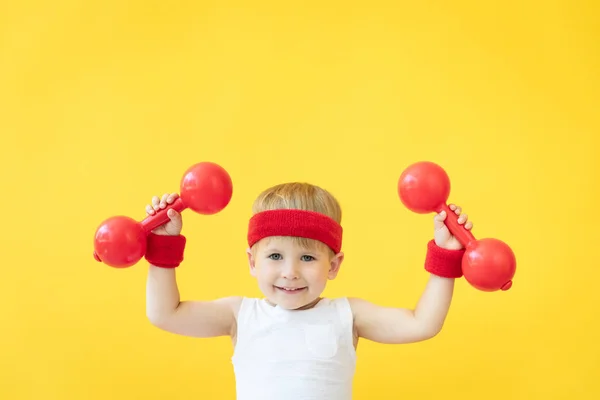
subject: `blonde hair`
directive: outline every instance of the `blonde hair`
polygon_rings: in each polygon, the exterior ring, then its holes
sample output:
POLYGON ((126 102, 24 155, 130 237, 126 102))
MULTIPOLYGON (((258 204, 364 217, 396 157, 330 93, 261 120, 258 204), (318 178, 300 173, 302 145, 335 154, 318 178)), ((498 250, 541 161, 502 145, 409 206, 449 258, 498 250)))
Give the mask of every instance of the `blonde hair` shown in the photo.
MULTIPOLYGON (((258 195, 253 204, 252 209, 252 215, 264 211, 282 209, 296 209, 321 213, 331 218, 341 225, 342 213, 341 206, 335 197, 328 191, 318 186, 312 184, 300 182, 290 182, 276 185, 266 189, 258 195)), ((312 239, 297 237, 290 237, 295 243, 305 248, 314 248, 317 246, 326 246, 322 243, 312 239)))

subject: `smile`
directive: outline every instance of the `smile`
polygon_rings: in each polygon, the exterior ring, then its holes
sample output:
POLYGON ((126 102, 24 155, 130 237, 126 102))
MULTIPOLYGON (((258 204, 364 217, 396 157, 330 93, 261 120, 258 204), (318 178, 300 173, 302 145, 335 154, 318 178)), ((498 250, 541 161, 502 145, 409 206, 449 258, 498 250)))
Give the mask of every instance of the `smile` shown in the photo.
POLYGON ((305 290, 307 288, 305 287, 296 288, 290 287, 284 287, 274 286, 276 289, 282 292, 289 294, 296 294, 301 292, 305 290))

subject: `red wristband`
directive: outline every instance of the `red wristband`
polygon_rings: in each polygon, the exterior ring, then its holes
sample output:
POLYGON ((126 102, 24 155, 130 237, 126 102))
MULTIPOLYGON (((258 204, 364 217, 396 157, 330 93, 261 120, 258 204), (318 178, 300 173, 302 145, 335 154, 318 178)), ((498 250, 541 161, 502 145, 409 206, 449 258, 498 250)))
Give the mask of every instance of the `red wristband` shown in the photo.
POLYGON ((462 260, 465 250, 451 250, 445 249, 436 245, 434 240, 430 240, 427 245, 427 250, 425 262, 425 269, 429 272, 440 277, 451 278, 459 278, 463 276, 462 269, 462 260))
POLYGON ((145 258, 149 263, 158 267, 167 268, 177 268, 183 260, 186 238, 182 235, 175 236, 157 235, 150 232, 147 238, 147 248, 145 258))

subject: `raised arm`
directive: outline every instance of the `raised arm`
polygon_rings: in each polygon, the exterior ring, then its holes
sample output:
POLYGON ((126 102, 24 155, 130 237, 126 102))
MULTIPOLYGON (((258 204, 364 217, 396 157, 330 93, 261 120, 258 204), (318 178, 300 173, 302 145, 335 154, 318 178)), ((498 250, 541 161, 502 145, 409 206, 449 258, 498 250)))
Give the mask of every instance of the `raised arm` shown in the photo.
POLYGON ((355 328, 357 336, 376 342, 390 344, 401 344, 422 341, 432 338, 440 332, 447 316, 451 302, 454 286, 454 279, 431 275, 429 280, 417 304, 415 309, 387 307, 379 306, 362 299, 354 298, 349 299, 355 317, 355 328))
POLYGON ((174 269, 166 269, 150 265, 148 275, 146 291, 146 313, 149 320, 153 325, 163 330, 173 333, 187 336, 204 338, 220 336, 234 336, 235 332, 237 311, 241 303, 241 297, 229 297, 208 301, 181 301, 174 269))
MULTIPOLYGON (((441 330, 447 317, 454 290, 455 278, 462 277, 461 262, 464 250, 456 238, 452 236, 444 222, 446 215, 442 212, 434 217, 434 239, 428 243, 425 267, 431 274, 424 290, 416 306, 412 309, 406 308, 382 307, 361 299, 353 298, 349 299, 353 311, 356 336, 381 343, 398 344, 416 342, 429 339, 437 335, 441 330)), ((460 216, 458 220, 459 224, 464 224, 464 229, 471 229, 473 225, 464 214, 460 214, 461 208, 450 204, 451 209, 460 216)))
MULTIPOLYGON (((155 326, 163 330, 173 333, 187 336, 198 337, 234 336, 236 329, 236 317, 241 301, 241 297, 229 297, 208 301, 181 301, 176 279, 176 267, 183 258, 183 249, 185 245, 185 238, 180 235, 182 224, 181 214, 172 209, 168 211, 169 221, 156 229, 149 235, 147 257, 151 262, 149 266, 146 289, 146 315, 150 322, 155 326), (153 265, 153 261, 161 266, 153 265)), ((152 200, 152 205, 147 205, 146 210, 149 215, 171 203, 177 198, 176 194, 164 194, 161 200, 155 196, 152 200)))

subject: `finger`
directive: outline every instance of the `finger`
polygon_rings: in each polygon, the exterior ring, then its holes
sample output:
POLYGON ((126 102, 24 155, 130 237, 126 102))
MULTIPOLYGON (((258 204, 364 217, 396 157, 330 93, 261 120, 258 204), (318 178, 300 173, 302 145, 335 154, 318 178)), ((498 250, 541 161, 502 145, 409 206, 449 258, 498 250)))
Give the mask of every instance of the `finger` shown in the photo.
POLYGON ((473 226, 473 223, 471 221, 467 221, 469 222, 465 223, 464 228, 468 230, 471 230, 473 226))
POLYGON ((460 215, 462 210, 463 209, 459 206, 456 206, 455 210, 454 211, 456 215, 460 215))
POLYGON ((440 222, 445 220, 447 215, 445 211, 441 211, 441 212, 435 215, 434 218, 435 221, 440 221, 440 222))
POLYGON ((151 203, 154 210, 158 210, 159 208, 160 200, 158 196, 153 196, 152 199, 151 203))
POLYGON ((147 214, 150 215, 154 214, 154 210, 152 206, 148 204, 149 205, 146 205, 145 209, 147 214))
POLYGON ((172 194, 168 195, 167 200, 166 200, 168 204, 172 204, 178 197, 178 194, 176 193, 170 193, 172 194))
POLYGON ((457 221, 460 224, 462 224, 466 222, 468 217, 467 214, 463 213, 459 216, 459 217, 457 221))
POLYGON ((445 225, 444 220, 445 220, 447 216, 445 211, 441 211, 440 213, 435 215, 434 218, 434 229, 437 230, 443 228, 445 225))
POLYGON ((168 216, 170 220, 176 223, 180 223, 181 221, 181 214, 176 211, 173 209, 169 209, 167 212, 167 216, 168 216))
POLYGON ((161 209, 164 209, 166 207, 167 203, 167 199, 169 195, 170 194, 166 193, 161 197, 160 203, 159 205, 161 209))
POLYGON ((450 204, 448 205, 450 209, 454 211, 456 209, 456 205, 454 204, 450 204))

